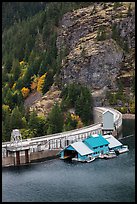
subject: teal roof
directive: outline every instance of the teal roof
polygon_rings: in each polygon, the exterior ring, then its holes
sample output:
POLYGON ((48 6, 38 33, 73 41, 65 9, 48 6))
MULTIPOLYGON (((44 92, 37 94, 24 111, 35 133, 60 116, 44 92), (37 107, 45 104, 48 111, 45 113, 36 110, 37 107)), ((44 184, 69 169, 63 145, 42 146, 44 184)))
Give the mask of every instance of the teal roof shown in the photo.
POLYGON ((67 147, 65 148, 68 150, 74 150, 74 148, 70 145, 67 147))
POLYGON ((84 143, 90 147, 96 147, 109 144, 109 142, 104 138, 102 138, 104 137, 100 134, 96 135, 92 135, 87 138, 83 140, 84 143))

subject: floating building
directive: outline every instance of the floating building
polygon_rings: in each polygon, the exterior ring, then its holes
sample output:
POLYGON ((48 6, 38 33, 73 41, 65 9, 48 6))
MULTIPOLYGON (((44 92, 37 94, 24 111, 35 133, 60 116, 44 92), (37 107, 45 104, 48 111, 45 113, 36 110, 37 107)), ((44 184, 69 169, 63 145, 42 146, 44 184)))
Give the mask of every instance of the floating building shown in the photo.
POLYGON ((93 156, 97 157, 98 155, 99 157, 100 152, 102 154, 108 153, 109 151, 109 146, 108 148, 109 142, 100 134, 96 134, 92 135, 87 138, 83 140, 83 143, 87 145, 89 148, 93 150, 93 154, 92 152, 93 156))
POLYGON ((109 135, 103 135, 103 137, 109 142, 109 146, 108 144, 110 150, 114 149, 112 150, 114 150, 122 148, 123 144, 114 137, 115 136, 109 135))
POLYGON ((78 159, 85 160, 89 154, 90 156, 93 152, 94 154, 93 150, 92 150, 86 145, 81 141, 80 142, 76 142, 68 146, 63 150, 60 153, 61 157, 59 158, 64 159, 76 158, 78 159))
POLYGON ((96 135, 92 135, 80 142, 76 142, 69 145, 60 152, 60 158, 63 159, 69 159, 76 158, 82 161, 84 161, 88 159, 89 157, 92 158, 98 157, 100 153, 105 153, 109 152, 109 148, 108 146, 109 142, 104 138, 103 137, 103 136, 99 134, 94 134, 96 135))
POLYGON ((111 135, 103 135, 103 136, 100 134, 96 134, 92 135, 82 141, 73 143, 64 148, 60 153, 60 158, 63 159, 70 159, 80 161, 91 161, 96 158, 111 158, 115 157, 115 150, 120 152, 118 153, 120 153, 128 151, 128 147, 124 145, 111 135), (112 152, 113 150, 113 154, 112 156, 112 152))

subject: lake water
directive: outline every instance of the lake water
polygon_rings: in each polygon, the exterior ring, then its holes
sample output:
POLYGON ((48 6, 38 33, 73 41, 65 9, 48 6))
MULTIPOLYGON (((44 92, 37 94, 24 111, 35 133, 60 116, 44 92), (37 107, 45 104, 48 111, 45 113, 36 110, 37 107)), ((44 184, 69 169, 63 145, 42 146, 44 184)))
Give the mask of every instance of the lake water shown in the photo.
POLYGON ((5 202, 134 202, 135 200, 135 120, 123 120, 123 137, 128 135, 133 134, 133 136, 121 139, 120 141, 124 144, 130 145, 129 146, 130 151, 126 153, 120 155, 116 158, 106 160, 96 159, 94 162, 86 163, 66 162, 59 159, 50 160, 40 163, 33 164, 26 166, 7 168, 2 169, 2 201, 5 202))

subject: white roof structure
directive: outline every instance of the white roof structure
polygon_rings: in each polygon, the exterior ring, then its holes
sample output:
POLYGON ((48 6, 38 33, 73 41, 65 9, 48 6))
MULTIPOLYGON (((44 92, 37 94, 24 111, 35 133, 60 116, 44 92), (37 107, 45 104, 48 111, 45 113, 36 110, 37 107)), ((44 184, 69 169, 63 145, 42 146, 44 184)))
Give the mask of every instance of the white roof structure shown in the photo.
POLYGON ((76 150, 79 154, 83 156, 84 155, 90 154, 94 152, 95 151, 93 151, 89 148, 81 141, 80 142, 76 142, 70 145, 75 149, 76 149, 76 150))
POLYGON ((99 137, 99 135, 97 134, 93 134, 90 136, 95 137, 99 137))
POLYGON ((110 135, 103 135, 103 136, 109 143, 108 145, 110 149, 111 148, 117 147, 123 145, 122 143, 117 140, 114 136, 110 135))
POLYGON ((110 113, 113 115, 114 115, 112 111, 108 110, 107 110, 103 112, 103 115, 109 112, 110 113))

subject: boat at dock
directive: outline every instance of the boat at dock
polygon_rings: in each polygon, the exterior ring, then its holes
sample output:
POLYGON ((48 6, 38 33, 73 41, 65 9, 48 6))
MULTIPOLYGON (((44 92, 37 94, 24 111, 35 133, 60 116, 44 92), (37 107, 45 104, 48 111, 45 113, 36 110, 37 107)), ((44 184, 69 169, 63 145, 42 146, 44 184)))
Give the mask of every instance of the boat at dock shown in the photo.
POLYGON ((89 163, 95 160, 95 157, 91 157, 93 158, 90 157, 89 158, 84 160, 79 158, 72 158, 72 161, 84 162, 85 164, 85 162, 89 163))
POLYGON ((118 151, 119 154, 124 153, 129 151, 128 145, 123 145, 122 148, 116 150, 114 151, 118 151))
POLYGON ((100 153, 99 158, 104 159, 108 159, 117 157, 116 153, 109 153, 105 154, 101 154, 100 153))
POLYGON ((89 163, 95 160, 95 157, 94 157, 92 158, 91 158, 88 160, 86 161, 89 163))

